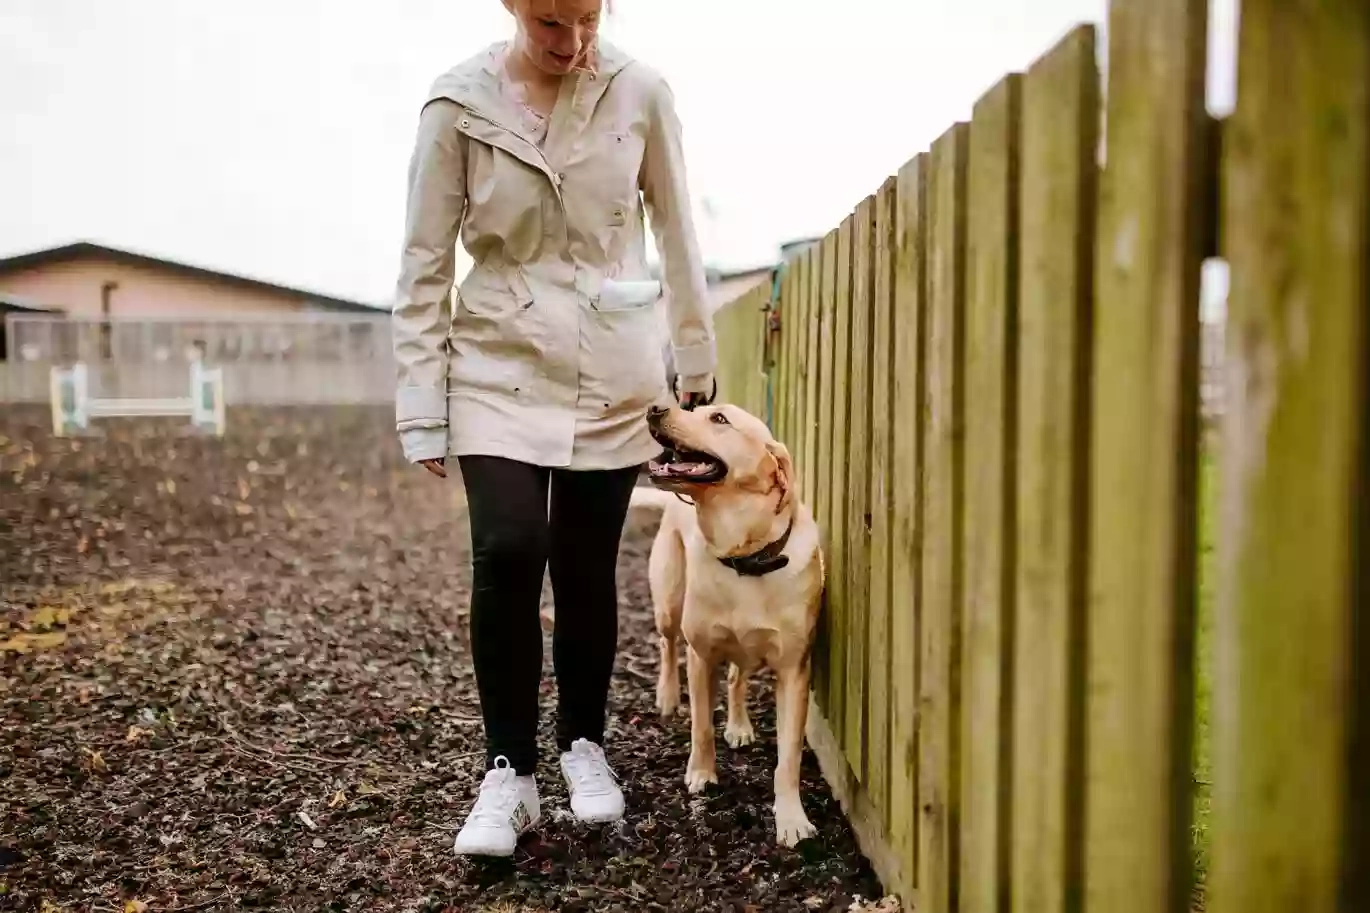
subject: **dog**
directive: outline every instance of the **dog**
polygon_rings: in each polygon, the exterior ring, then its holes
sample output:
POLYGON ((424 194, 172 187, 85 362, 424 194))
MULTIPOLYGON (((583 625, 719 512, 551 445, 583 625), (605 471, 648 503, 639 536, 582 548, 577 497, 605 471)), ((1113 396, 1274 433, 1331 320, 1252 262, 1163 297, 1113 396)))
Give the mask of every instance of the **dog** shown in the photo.
POLYGON ((792 457, 761 420, 733 404, 692 408, 654 406, 647 415, 649 430, 665 451, 647 466, 651 483, 680 497, 667 500, 649 558, 649 578, 661 654, 656 707, 665 718, 675 714, 679 705, 678 645, 682 635, 688 648, 687 677, 691 724, 691 748, 685 774, 687 789, 694 794, 717 782, 714 716, 717 665, 729 663, 725 741, 735 749, 756 739, 745 705, 749 677, 764 664, 776 674, 778 757, 774 775, 776 839, 782 846, 792 846, 816 833, 801 805, 798 778, 807 718, 811 651, 825 575, 819 528, 800 497, 792 457))

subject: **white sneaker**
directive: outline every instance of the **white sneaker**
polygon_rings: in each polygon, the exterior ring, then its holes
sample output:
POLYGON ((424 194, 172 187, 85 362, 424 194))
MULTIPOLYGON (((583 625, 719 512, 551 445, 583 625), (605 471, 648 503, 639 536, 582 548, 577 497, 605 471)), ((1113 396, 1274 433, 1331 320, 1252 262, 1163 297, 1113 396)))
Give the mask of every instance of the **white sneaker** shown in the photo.
POLYGON ((560 765, 570 793, 572 812, 585 823, 605 823, 620 820, 624 812, 624 798, 601 747, 585 739, 578 739, 573 743, 570 751, 561 755, 560 765))
POLYGON ((517 776, 505 756, 495 758, 495 767, 485 774, 477 799, 466 821, 455 839, 454 848, 456 854, 505 857, 512 855, 519 836, 537 823, 540 818, 539 800, 533 775, 517 776))

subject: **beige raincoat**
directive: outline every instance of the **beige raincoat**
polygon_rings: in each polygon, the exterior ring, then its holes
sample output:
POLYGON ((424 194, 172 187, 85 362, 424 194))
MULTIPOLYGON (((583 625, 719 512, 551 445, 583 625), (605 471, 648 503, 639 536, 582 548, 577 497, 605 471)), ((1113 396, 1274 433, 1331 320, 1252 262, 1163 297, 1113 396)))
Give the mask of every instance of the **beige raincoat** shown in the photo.
POLYGON ((405 244, 392 322, 398 373, 396 419, 405 454, 410 461, 454 455, 496 455, 548 467, 611 469, 642 463, 659 452, 644 423, 647 407, 670 397, 662 355, 666 338, 685 390, 701 392, 715 366, 715 347, 703 265, 695 236, 678 122, 670 89, 658 73, 601 40, 597 71, 565 79, 541 150, 513 127, 520 121, 497 81, 503 45, 495 45, 437 79, 423 108, 410 168, 405 244), (661 252, 668 296, 651 277, 646 262, 643 200, 661 252), (475 262, 452 299, 457 237, 475 262))

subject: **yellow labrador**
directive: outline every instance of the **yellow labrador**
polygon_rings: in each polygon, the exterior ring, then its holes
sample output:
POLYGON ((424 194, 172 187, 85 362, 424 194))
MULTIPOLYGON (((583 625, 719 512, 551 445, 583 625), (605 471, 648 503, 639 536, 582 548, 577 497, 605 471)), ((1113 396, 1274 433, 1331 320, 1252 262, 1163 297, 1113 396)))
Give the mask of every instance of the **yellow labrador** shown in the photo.
POLYGON ((650 581, 661 654, 657 702, 663 716, 674 715, 679 705, 678 648, 681 634, 688 645, 687 674, 691 721, 691 750, 685 776, 688 789, 696 793, 717 781, 713 716, 717 665, 729 662, 726 740, 732 748, 750 744, 756 738, 745 707, 748 677, 764 664, 776 673, 778 760, 774 777, 777 842, 789 847, 816 832, 804 813, 799 794, 799 775, 807 715, 811 646, 825 578, 818 526, 799 495, 791 456, 760 420, 735 405, 716 405, 691 410, 654 408, 648 414, 649 429, 665 451, 648 466, 652 483, 683 498, 668 501, 650 556, 650 581))

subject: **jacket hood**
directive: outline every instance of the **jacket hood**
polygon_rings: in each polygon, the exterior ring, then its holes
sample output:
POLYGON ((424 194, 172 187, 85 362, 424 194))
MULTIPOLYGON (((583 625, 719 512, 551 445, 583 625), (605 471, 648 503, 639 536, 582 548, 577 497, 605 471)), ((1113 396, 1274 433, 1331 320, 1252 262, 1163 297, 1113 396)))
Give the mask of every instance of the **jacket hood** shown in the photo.
MULTIPOLYGON (((503 103, 499 83, 499 58, 509 42, 501 41, 490 45, 467 60, 457 65, 437 78, 431 86, 426 103, 439 99, 447 99, 477 111, 498 110, 503 103)), ((633 58, 609 42, 599 38, 598 45, 599 66, 595 78, 609 79, 631 63, 633 58)))

